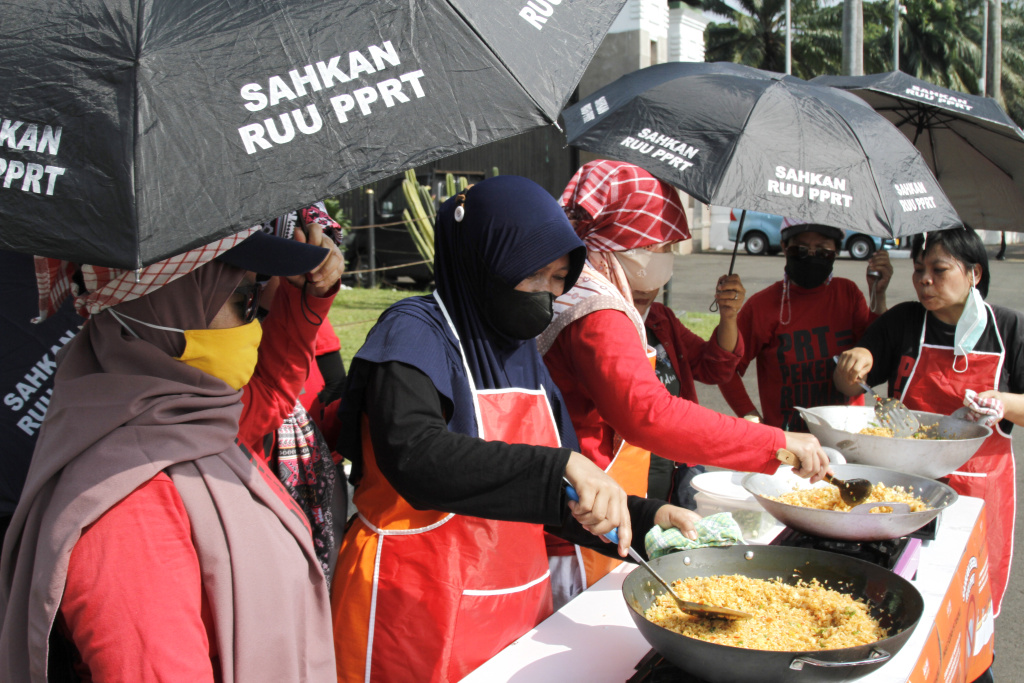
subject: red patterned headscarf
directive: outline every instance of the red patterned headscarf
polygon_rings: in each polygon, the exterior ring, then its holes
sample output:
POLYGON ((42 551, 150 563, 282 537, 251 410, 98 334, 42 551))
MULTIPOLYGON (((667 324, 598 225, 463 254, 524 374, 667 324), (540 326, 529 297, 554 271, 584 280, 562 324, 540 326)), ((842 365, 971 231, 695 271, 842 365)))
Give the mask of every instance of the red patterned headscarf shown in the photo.
POLYGON ((690 235, 685 213, 676 190, 670 185, 656 178, 640 167, 624 162, 605 160, 596 160, 581 167, 566 187, 561 200, 569 217, 575 221, 576 232, 591 252, 625 251, 629 249, 689 239, 690 235))
POLYGON ((58 259, 35 256, 35 265, 40 315, 37 322, 55 314, 67 297, 74 296, 76 312, 83 317, 87 318, 111 306, 140 298, 195 270, 248 238, 256 228, 251 228, 217 241, 142 268, 137 271, 74 263, 58 259))

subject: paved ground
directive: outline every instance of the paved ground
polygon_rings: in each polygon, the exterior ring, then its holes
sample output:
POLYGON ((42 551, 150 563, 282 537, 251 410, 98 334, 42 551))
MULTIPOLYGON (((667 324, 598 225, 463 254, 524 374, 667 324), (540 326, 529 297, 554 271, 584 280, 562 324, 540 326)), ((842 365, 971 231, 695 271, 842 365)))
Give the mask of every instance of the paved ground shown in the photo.
MULTIPOLYGON (((1024 624, 1024 504, 1017 507, 1017 532, 1014 555, 1016 560, 996 630, 996 648, 997 656, 994 672, 997 679, 1007 681, 1017 680, 1024 668, 1024 624)), ((669 304, 680 314, 684 311, 707 312, 717 278, 729 270, 730 253, 714 252, 677 257, 669 304)), ((991 261, 991 283, 988 301, 1024 312, 1024 245, 1011 245, 1004 261, 991 261)), ((743 280, 748 296, 781 278, 784 264, 782 256, 751 257, 743 254, 742 247, 734 268, 743 280)), ((893 252, 894 276, 887 295, 887 303, 891 305, 916 298, 910 280, 912 270, 907 251, 893 252)), ((866 295, 865 264, 843 257, 836 262, 835 273, 859 283, 866 295)), ((698 393, 701 404, 727 414, 731 412, 717 388, 698 384, 698 393)), ((1013 433, 1014 451, 1024 454, 1024 428, 1017 427, 1013 433)), ((750 396, 757 398, 755 374, 751 369, 746 379, 750 396)), ((1024 491, 1024 467, 1017 467, 1017 491, 1024 491)), ((991 260, 996 252, 994 248, 989 254, 991 260)))

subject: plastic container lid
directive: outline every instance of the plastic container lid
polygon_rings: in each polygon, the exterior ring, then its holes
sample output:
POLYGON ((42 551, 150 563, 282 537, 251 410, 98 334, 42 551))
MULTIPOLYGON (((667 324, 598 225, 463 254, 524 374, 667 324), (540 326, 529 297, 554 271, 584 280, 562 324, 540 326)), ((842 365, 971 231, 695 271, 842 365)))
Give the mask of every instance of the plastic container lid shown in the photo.
POLYGON ((704 472, 694 477, 691 484, 696 490, 717 499, 737 501, 753 500, 753 496, 742 486, 742 482, 748 473, 725 470, 722 471, 704 472))

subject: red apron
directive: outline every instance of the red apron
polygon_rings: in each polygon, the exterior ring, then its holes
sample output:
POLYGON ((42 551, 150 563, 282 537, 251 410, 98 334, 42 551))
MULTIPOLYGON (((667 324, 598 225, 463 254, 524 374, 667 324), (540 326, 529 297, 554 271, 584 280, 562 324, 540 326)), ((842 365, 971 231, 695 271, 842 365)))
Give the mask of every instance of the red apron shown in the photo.
MULTIPOLYGON (((1015 472, 1011 438, 995 425, 992 434, 973 457, 949 478, 949 483, 959 494, 985 499, 986 505, 988 552, 987 575, 990 580, 995 616, 998 616, 1012 561, 1015 508, 1015 472)), ((947 415, 962 407, 965 390, 969 388, 979 392, 998 388, 998 381, 1005 355, 1005 348, 1000 337, 1000 352, 971 352, 966 357, 967 370, 961 373, 953 371, 954 352, 952 347, 928 345, 924 343, 927 324, 927 314, 922 329, 918 359, 904 387, 902 400, 911 409, 947 415)), ((989 324, 995 329, 995 319, 987 304, 989 324)), ((964 367, 964 358, 956 358, 957 368, 964 367)), ((980 572, 981 582, 986 575, 984 566, 980 572)))
MULTIPOLYGON (((392 488, 375 463, 364 414, 363 437, 364 475, 353 499, 360 513, 345 535, 332 588, 332 607, 339 682, 457 681, 553 613, 545 544, 541 525, 498 521, 415 509, 392 488)), ((560 441, 552 409, 543 390, 509 389, 478 392, 473 388, 479 435, 485 440, 559 447, 560 441)))

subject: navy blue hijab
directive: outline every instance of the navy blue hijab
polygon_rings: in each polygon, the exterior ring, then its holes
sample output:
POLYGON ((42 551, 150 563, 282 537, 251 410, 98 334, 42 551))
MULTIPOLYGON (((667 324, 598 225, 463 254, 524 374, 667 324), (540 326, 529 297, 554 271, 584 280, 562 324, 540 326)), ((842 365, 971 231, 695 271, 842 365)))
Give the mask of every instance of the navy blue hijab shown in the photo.
MULTIPOLYGON (((566 254, 571 258, 566 290, 573 285, 581 272, 586 252, 557 201, 535 182, 518 176, 498 176, 473 185, 463 196, 450 199, 440 207, 435 225, 435 280, 438 294, 457 332, 476 389, 524 388, 545 390, 557 420, 563 446, 578 450, 578 444, 560 394, 538 352, 535 340, 520 341, 504 336, 487 323, 482 310, 490 276, 495 276, 511 287, 566 254), (455 221, 456 207, 462 204, 462 221, 455 221)), ((340 413, 344 428, 338 451, 348 458, 359 457, 359 418, 370 364, 398 361, 416 367, 430 378, 437 390, 451 401, 454 409, 448 423, 450 431, 478 436, 470 386, 456 340, 434 296, 402 299, 383 313, 354 358, 340 413)))

